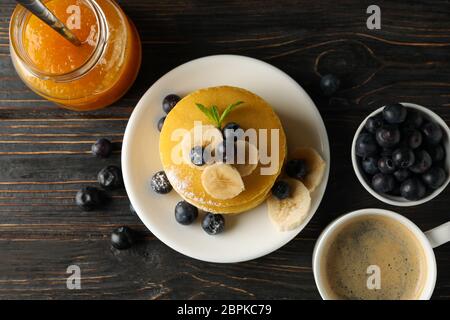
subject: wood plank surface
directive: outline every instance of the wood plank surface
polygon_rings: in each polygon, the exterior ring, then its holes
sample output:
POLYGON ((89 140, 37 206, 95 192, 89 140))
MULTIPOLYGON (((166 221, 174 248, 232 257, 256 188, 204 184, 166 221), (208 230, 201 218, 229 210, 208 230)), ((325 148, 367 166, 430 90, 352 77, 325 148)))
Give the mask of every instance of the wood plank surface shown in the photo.
MULTIPOLYGON (((425 230, 448 221, 450 216, 450 194, 448 189, 433 201, 417 207, 399 208, 385 205, 368 194, 358 182, 350 163, 350 144, 356 128, 366 115, 388 101, 407 101, 429 106, 450 124, 450 2, 433 0, 413 1, 378 1, 382 11, 381 30, 368 30, 366 25, 368 1, 300 1, 291 0, 275 1, 123 0, 120 4, 138 28, 143 44, 143 64, 136 83, 122 100, 103 110, 81 113, 64 110, 32 93, 16 75, 9 55, 8 34, 9 19, 15 6, 14 0, 1 0, 0 5, 0 299, 90 299, 115 298, 146 299, 272 299, 319 299, 311 268, 311 256, 315 241, 323 228, 336 217, 351 210, 367 207, 378 207, 396 210, 412 220, 425 230), (107 164, 120 164, 120 147, 127 121, 138 100, 157 79, 177 65, 202 56, 224 53, 244 55, 262 59, 284 70, 303 86, 317 105, 325 122, 330 139, 332 159, 330 179, 326 194, 318 212, 302 233, 280 250, 258 260, 236 264, 210 264, 190 259, 170 249, 153 236, 128 208, 129 203, 124 189, 114 192, 112 204, 102 211, 82 212, 74 205, 74 194, 80 187, 94 183, 97 172, 107 164), (111 249, 109 239, 111 230, 120 225, 127 225, 139 231, 141 242, 127 252, 111 249), (111 159, 99 160, 90 156, 90 145, 100 137, 107 137, 115 142, 116 150, 111 159), (342 79, 342 89, 331 98, 322 96, 319 87, 320 74, 334 73, 342 79), (66 290, 66 267, 77 263, 82 269, 82 290, 66 290)), ((434 299, 450 299, 450 244, 436 249, 438 276, 434 299)))

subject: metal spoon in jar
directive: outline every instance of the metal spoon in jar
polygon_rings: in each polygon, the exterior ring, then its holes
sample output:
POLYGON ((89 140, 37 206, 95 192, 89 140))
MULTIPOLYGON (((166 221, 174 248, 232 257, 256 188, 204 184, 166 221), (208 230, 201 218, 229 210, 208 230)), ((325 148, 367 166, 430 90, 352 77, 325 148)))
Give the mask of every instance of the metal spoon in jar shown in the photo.
POLYGON ((53 29, 61 35, 66 39, 76 46, 80 46, 82 44, 79 40, 52 12, 39 0, 15 0, 20 4, 30 11, 33 14, 53 29))

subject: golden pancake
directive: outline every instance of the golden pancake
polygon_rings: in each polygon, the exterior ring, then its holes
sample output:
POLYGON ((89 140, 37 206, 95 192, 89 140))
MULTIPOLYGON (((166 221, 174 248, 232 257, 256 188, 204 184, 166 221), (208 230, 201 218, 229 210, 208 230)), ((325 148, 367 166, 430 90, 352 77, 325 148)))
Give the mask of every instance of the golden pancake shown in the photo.
MULTIPOLYGON (((280 172, 286 155, 286 137, 280 121, 270 105, 258 96, 244 89, 227 86, 222 86, 198 90, 183 98, 168 114, 161 131, 159 148, 161 161, 168 178, 174 188, 185 200, 206 211, 217 213, 238 213, 250 210, 265 200, 280 172), (243 168, 236 166, 235 172, 229 168, 222 166, 225 171, 214 171, 208 166, 222 167, 211 162, 197 166, 192 163, 183 148, 183 142, 186 136, 192 137, 193 128, 199 121, 204 128, 212 128, 218 125, 201 111, 196 104, 201 104, 206 107, 215 106, 220 116, 229 105, 240 101, 244 102, 228 113, 221 127, 230 122, 235 122, 244 130, 255 129, 257 137, 256 142, 260 157, 256 167, 243 168), (260 129, 266 129, 267 139, 262 137, 260 129), (260 170, 264 168, 268 169, 272 164, 274 168, 267 173, 260 170), (203 170, 207 170, 208 176, 202 178, 203 170), (226 181, 229 174, 234 175, 230 181, 226 181), (275 143, 272 150, 272 137, 275 143), (220 190, 221 182, 225 188, 220 190), (214 177, 208 174, 213 171, 214 177), (261 155, 268 156, 261 159, 261 155)), ((207 137, 207 142, 215 146, 220 143, 220 137, 207 137)), ((191 144, 186 149, 190 150, 191 144)))

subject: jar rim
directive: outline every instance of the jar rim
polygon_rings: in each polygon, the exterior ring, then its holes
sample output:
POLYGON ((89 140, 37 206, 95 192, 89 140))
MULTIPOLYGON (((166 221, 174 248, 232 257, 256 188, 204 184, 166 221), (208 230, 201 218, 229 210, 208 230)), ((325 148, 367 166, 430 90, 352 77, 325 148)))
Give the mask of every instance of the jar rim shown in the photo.
POLYGON ((92 10, 97 20, 98 34, 94 49, 85 62, 76 68, 67 72, 61 73, 52 73, 39 69, 31 59, 23 46, 23 30, 26 25, 26 21, 32 14, 22 6, 18 5, 15 9, 11 18, 9 31, 10 45, 11 49, 26 69, 35 76, 44 80, 53 80, 59 82, 66 82, 76 80, 84 75, 97 65, 105 50, 109 33, 107 21, 104 13, 102 9, 95 0, 83 0, 92 10))

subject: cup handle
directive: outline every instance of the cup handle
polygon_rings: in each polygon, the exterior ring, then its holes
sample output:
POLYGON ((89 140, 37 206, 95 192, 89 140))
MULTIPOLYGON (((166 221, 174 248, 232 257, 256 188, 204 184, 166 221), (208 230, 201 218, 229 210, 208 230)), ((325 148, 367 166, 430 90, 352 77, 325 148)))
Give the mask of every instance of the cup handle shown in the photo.
POLYGON ((446 223, 432 229, 426 232, 425 233, 425 234, 429 241, 432 248, 435 248, 449 241, 450 241, 450 221, 446 223))

